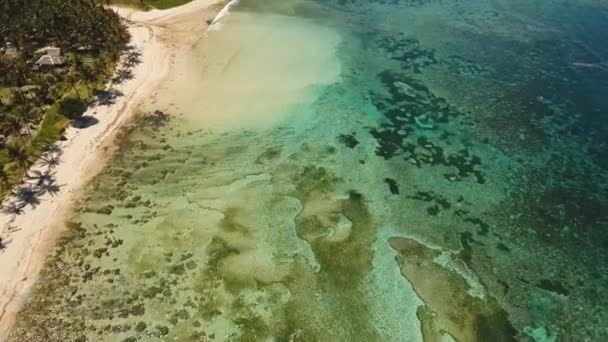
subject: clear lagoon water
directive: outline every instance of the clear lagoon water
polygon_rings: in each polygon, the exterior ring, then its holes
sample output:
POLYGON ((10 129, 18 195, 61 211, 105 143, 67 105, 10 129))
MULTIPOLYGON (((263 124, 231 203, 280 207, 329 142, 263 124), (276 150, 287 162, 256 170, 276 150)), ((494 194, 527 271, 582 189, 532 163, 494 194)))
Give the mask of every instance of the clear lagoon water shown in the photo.
POLYGON ((341 0, 240 1, 218 29, 203 37, 172 71, 153 98, 141 108, 143 113, 121 137, 119 149, 79 204, 14 329, 10 341, 497 341, 607 341, 608 333, 608 3, 600 0, 409 0, 375 1, 341 0))

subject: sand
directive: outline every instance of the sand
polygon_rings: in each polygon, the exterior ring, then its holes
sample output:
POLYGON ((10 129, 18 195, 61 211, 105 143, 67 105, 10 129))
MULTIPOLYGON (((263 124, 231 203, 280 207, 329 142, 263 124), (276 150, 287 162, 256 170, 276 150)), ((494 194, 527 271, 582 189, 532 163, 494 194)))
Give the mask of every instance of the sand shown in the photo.
MULTIPOLYGON (((83 115, 94 117, 97 121, 94 125, 81 129, 70 127, 65 134, 66 140, 57 143, 59 152, 50 152, 48 156, 59 156, 59 163, 50 170, 59 188, 59 192, 40 195, 38 204, 25 206, 18 215, 0 212, 0 233, 7 247, 0 254, 0 341, 5 339, 20 308, 44 263, 46 256, 51 250, 69 214, 73 203, 82 189, 103 166, 119 128, 128 121, 138 105, 152 94, 166 75, 174 58, 186 50, 208 30, 207 20, 213 20, 226 1, 218 0, 197 0, 183 6, 168 10, 143 12, 119 8, 114 9, 127 20, 132 39, 130 44, 141 53, 140 62, 131 68, 133 77, 118 84, 109 84, 108 88, 123 93, 110 104, 97 104, 89 108, 83 115)), ((41 159, 30 168, 29 174, 49 172, 49 167, 41 159)), ((2 204, 4 208, 10 207, 17 199, 13 197, 5 200, 2 204)), ((22 186, 34 185, 38 180, 27 180, 22 186)), ((126 67, 123 62, 118 69, 126 67)))
POLYGON ((202 39, 192 46, 192 53, 186 55, 176 64, 171 67, 170 75, 160 88, 151 109, 160 109, 174 115, 181 115, 191 129, 195 127, 216 132, 244 129, 253 130, 264 130, 281 123, 300 108, 304 108, 316 100, 324 87, 339 81, 341 72, 340 62, 337 55, 337 48, 341 41, 339 34, 332 28, 309 19, 262 13, 235 11, 220 23, 221 30, 212 30, 202 39))

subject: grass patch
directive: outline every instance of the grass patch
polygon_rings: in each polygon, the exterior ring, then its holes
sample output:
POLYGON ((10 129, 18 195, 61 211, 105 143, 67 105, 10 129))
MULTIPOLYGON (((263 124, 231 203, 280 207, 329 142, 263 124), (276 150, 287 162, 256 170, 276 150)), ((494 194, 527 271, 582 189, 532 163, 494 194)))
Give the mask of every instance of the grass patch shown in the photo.
POLYGON ((8 101, 11 100, 12 96, 11 89, 8 87, 0 87, 0 101, 4 102, 3 103, 8 101))
POLYGON ((77 90, 80 98, 76 95, 76 91, 72 89, 63 95, 61 99, 52 106, 45 115, 38 131, 31 143, 32 148, 30 154, 35 158, 40 157, 46 146, 53 143, 59 139, 72 120, 83 113, 87 107, 86 103, 90 102, 92 97, 87 87, 83 85, 77 85, 77 90))
POLYGON ((155 8, 160 9, 166 9, 183 5, 190 2, 192 0, 146 0, 145 2, 149 5, 155 8))

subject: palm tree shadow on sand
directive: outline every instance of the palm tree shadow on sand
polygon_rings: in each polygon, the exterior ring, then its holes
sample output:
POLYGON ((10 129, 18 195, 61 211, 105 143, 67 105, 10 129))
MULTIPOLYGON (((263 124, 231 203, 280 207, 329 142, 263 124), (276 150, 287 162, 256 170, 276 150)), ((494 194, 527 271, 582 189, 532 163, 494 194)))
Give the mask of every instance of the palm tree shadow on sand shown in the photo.
POLYGON ((0 252, 2 252, 7 249, 8 243, 9 245, 12 241, 12 239, 7 239, 0 236, 0 252))
POLYGON ((102 106, 109 106, 115 104, 117 99, 125 95, 120 91, 113 88, 112 88, 108 90, 101 90, 96 92, 95 95, 98 104, 102 106))
POLYGON ((48 194, 53 197, 61 190, 62 186, 58 184, 53 170, 59 163, 62 152, 61 148, 57 145, 50 145, 39 161, 40 165, 46 169, 42 170, 31 170, 26 173, 25 182, 20 186, 12 190, 12 197, 6 202, 1 205, 0 209, 3 213, 15 216, 22 214, 25 208, 29 206, 33 208, 37 207, 41 202, 41 197, 48 194))
MULTIPOLYGON (((121 56, 121 63, 119 68, 114 76, 111 80, 111 85, 117 85, 134 78, 133 68, 141 63, 141 57, 142 55, 140 50, 132 45, 126 47, 121 56)), ((99 90, 95 92, 96 101, 99 105, 108 106, 115 104, 118 98, 124 96, 124 93, 112 87, 108 90, 99 90)))
POLYGON ((120 84, 124 82, 133 78, 134 76, 132 69, 136 66, 141 63, 141 51, 137 48, 132 45, 130 45, 125 48, 121 57, 121 66, 116 73, 116 74, 111 80, 113 84, 120 84))
POLYGON ((100 122, 99 121, 99 120, 93 116, 87 115, 79 117, 72 122, 72 127, 80 129, 84 129, 95 125, 100 122))

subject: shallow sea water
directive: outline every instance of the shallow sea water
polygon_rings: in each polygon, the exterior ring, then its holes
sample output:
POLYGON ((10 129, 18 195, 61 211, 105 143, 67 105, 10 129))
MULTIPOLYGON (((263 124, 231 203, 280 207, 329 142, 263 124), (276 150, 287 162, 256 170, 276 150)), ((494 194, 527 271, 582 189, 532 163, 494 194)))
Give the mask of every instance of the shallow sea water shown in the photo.
POLYGON ((608 121, 608 41, 608 4, 602 1, 495 0, 291 1, 242 0, 217 30, 209 33, 180 61, 130 129, 121 136, 119 150, 82 200, 11 334, 11 341, 601 341, 608 340, 608 272, 608 121))

